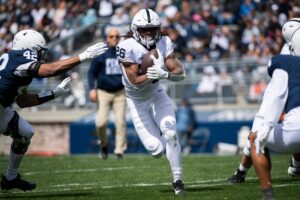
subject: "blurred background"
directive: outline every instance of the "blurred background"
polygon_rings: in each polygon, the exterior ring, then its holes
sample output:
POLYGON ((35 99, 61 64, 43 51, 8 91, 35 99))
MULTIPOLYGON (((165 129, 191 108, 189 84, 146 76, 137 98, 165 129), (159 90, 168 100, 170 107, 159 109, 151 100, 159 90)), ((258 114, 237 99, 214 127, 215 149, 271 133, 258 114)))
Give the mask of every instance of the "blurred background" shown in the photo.
MULTIPOLYGON (((184 153, 214 152, 219 154, 230 153, 238 153, 248 135, 254 115, 258 109, 265 88, 269 80, 267 75, 266 64, 273 55, 279 54, 285 42, 282 36, 281 27, 289 18, 300 17, 300 2, 288 0, 194 0, 75 0, 0 0, 0 54, 9 51, 12 45, 13 35, 23 29, 32 28, 42 33, 48 42, 49 52, 49 61, 67 58, 82 51, 91 44, 104 40, 108 29, 112 27, 118 28, 123 36, 127 32, 132 18, 137 11, 142 8, 150 8, 156 11, 161 18, 162 26, 162 31, 167 33, 174 44, 175 53, 184 64, 187 76, 185 80, 177 83, 165 81, 161 81, 165 89, 173 101, 176 109, 180 107, 186 98, 195 113, 195 125, 194 130, 183 145, 187 146, 184 153)), ((73 80, 73 87, 68 95, 37 107, 21 110, 16 107, 20 114, 32 124, 37 132, 33 138, 29 153, 40 155, 54 155, 84 153, 99 153, 99 142, 95 134, 94 113, 96 109, 96 105, 88 100, 87 73, 90 62, 85 62, 71 72, 59 77, 48 79, 34 79, 30 87, 31 92, 52 89, 66 76, 71 76, 73 80)), ((129 115, 127 117, 127 124, 128 148, 126 153, 141 153, 145 152, 135 132, 129 115)), ((10 138, 0 136, 0 154, 8 154, 10 138)), ((114 132, 113 117, 111 116, 109 129, 110 152, 114 146, 114 132)))

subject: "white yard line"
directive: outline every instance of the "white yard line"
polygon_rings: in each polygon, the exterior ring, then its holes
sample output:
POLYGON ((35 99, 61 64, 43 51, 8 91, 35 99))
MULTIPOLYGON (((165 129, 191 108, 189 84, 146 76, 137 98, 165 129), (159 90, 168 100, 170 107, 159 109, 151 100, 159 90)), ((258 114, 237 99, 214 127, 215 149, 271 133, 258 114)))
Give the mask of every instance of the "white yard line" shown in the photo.
MULTIPOLYGON (((117 167, 99 168, 83 169, 79 169, 61 170, 48 171, 44 171, 26 172, 22 174, 26 175, 30 175, 43 174, 53 174, 70 173, 82 173, 87 172, 87 173, 91 172, 100 171, 106 171, 123 170, 128 170, 132 169, 136 170, 136 167, 134 166, 130 167, 117 167)), ((145 168, 149 168, 147 167, 142 167, 145 168)))
MULTIPOLYGON (((38 189, 28 192, 29 193, 39 193, 56 192, 73 191, 78 189, 81 190, 102 189, 112 189, 116 188, 133 187, 141 187, 162 186, 167 186, 172 184, 170 182, 158 183, 148 183, 142 182, 144 183, 128 184, 124 184, 114 185, 102 186, 102 183, 98 182, 90 182, 88 183, 75 183, 65 184, 49 185, 48 189, 38 189), (80 187, 82 188, 77 188, 80 187)), ((226 183, 226 179, 211 179, 213 180, 208 180, 189 182, 185 182, 187 188, 204 188, 208 187, 225 186, 230 186, 228 185, 230 184, 226 183)), ((300 182, 299 184, 295 183, 289 183, 287 184, 273 184, 273 187, 276 188, 296 186, 300 186, 300 182)), ((0 196, 11 194, 24 194, 24 192, 22 191, 10 191, 8 192, 0 193, 0 196)), ((248 177, 247 180, 250 180, 257 179, 256 177, 248 177)), ((285 177, 273 177, 276 178, 287 178, 285 177)))

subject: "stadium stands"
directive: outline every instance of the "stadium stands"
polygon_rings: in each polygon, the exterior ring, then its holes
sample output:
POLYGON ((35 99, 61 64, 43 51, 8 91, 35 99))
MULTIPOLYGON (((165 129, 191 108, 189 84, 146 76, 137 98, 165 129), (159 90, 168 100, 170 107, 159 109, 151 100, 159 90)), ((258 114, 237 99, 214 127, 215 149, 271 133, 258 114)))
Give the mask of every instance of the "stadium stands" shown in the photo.
MULTIPOLYGON (((258 71, 258 66, 264 66, 272 55, 279 53, 284 43, 281 32, 281 27, 287 19, 300 16, 300 1, 285 1, 215 0, 211 1, 207 0, 185 0, 181 1, 175 0, 162 0, 144 1, 140 0, 124 1, 113 1, 91 0, 87 1, 77 0, 67 0, 63 1, 53 0, 27 0, 25 4, 18 0, 8 0, 0 2, 0 53, 5 52, 10 49, 13 35, 19 30, 27 28, 33 28, 43 33, 48 42, 50 50, 50 60, 67 56, 83 48, 88 44, 102 39, 108 27, 114 26, 119 28, 124 35, 128 29, 128 23, 136 11, 141 7, 149 7, 158 12, 162 20, 162 30, 168 33, 174 44, 175 52, 187 66, 187 78, 184 82, 176 84, 165 83, 166 89, 175 102, 183 96, 190 97, 193 104, 234 104, 247 103, 250 86, 255 75, 267 81, 265 72, 258 71), (217 84, 217 89, 213 96, 205 96, 195 93, 195 89, 201 80, 204 68, 209 65, 213 66, 216 71, 216 75, 220 77, 222 71, 225 67, 227 74, 232 78, 232 83, 225 85, 217 84)), ((57 100, 50 104, 38 108, 38 109, 63 108, 63 100, 57 100)), ((43 89, 52 88, 59 80, 53 78, 47 82, 43 82, 43 89)), ((86 67, 76 68, 86 85, 86 67)), ((86 109, 94 105, 88 103, 86 109)), ((36 81, 39 87, 41 82, 36 81)))

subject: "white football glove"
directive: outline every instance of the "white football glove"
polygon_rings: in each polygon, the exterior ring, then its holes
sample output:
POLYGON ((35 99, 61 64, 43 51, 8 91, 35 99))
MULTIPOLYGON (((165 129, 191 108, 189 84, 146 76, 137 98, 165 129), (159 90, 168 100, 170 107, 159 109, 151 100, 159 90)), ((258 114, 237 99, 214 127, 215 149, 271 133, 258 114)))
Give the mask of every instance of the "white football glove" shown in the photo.
POLYGON ((166 71, 161 68, 162 67, 156 66, 154 64, 154 66, 147 69, 147 74, 146 74, 148 79, 168 79, 169 75, 169 72, 166 71))
POLYGON ((53 91, 55 98, 59 97, 64 93, 70 90, 71 84, 71 79, 72 78, 68 77, 64 79, 53 91))
POLYGON ((85 60, 94 58, 102 54, 108 50, 108 48, 106 44, 104 43, 98 43, 96 44, 95 44, 87 48, 83 53, 79 54, 79 58, 81 62, 85 61, 85 60))
POLYGON ((157 49, 158 57, 159 58, 155 58, 155 56, 151 55, 151 59, 153 60, 154 65, 151 67, 147 69, 147 78, 152 79, 167 79, 169 76, 169 72, 168 72, 163 69, 165 66, 164 59, 162 55, 159 50, 160 49, 157 49))
POLYGON ((256 149, 256 153, 258 154, 262 154, 266 153, 264 151, 264 149, 267 143, 267 138, 268 140, 269 133, 264 131, 257 131, 257 136, 255 141, 256 149))

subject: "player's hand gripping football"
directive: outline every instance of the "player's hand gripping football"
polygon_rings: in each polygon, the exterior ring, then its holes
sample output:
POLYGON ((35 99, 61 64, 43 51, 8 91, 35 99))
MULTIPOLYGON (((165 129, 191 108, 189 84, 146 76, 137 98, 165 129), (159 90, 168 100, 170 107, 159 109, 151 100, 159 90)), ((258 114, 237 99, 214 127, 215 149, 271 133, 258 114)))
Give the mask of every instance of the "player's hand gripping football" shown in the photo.
POLYGON ((104 43, 98 43, 96 44, 95 44, 87 48, 83 53, 79 54, 79 58, 81 62, 85 61, 85 60, 94 58, 102 54, 107 51, 108 48, 106 44, 104 43))
POLYGON ((267 143, 267 141, 269 133, 261 130, 260 130, 258 131, 257 132, 257 136, 255 141, 256 151, 257 154, 263 154, 265 153, 264 150, 267 143))
POLYGON ((154 65, 151 67, 147 69, 147 78, 152 79, 167 79, 169 76, 169 72, 168 72, 163 69, 165 66, 164 59, 160 51, 157 48, 158 58, 155 58, 155 56, 151 55, 151 59, 153 60, 154 65))
POLYGON ((60 96, 64 93, 70 90, 71 83, 71 79, 72 78, 68 77, 64 79, 53 91, 55 98, 56 98, 60 96))

